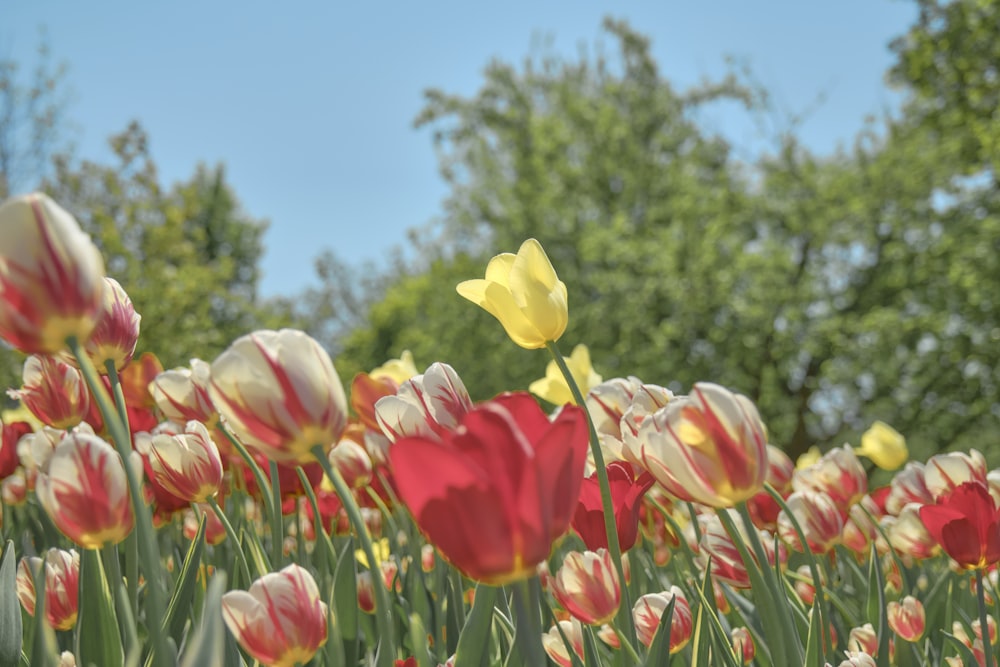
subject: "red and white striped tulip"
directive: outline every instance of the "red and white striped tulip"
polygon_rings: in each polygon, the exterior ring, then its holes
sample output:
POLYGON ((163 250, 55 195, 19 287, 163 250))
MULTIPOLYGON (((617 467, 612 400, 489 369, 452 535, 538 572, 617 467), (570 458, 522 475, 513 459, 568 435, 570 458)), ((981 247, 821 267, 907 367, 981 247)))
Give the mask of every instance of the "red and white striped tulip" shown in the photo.
POLYGON ((923 463, 910 461, 906 464, 904 468, 893 477, 890 483, 890 490, 885 502, 886 512, 896 517, 907 504, 915 503, 922 505, 934 502, 934 498, 928 489, 925 480, 925 467, 923 463))
POLYGON ((161 411, 166 419, 181 423, 185 423, 192 420, 201 422, 211 427, 218 421, 218 414, 209 394, 210 380, 210 364, 199 359, 192 359, 189 368, 177 368, 158 373, 148 387, 157 408, 161 411))
POLYGON ((621 598, 621 586, 615 566, 608 551, 602 548, 596 551, 570 552, 564 559, 563 564, 552 579, 552 593, 557 602, 576 619, 587 625, 601 625, 610 621, 617 613, 621 598))
POLYGON ((740 626, 732 629, 730 635, 734 653, 741 661, 741 665, 748 665, 752 663, 756 654, 755 645, 749 631, 746 627, 740 626))
POLYGON ((963 452, 951 452, 932 456, 927 462, 924 472, 924 480, 929 493, 935 501, 965 482, 979 482, 988 488, 987 475, 987 468, 985 459, 979 451, 972 449, 968 455, 963 452))
POLYGON ((375 405, 376 419, 383 433, 393 442, 403 437, 418 436, 435 437, 440 430, 454 430, 472 408, 472 402, 462 380, 451 366, 438 362, 433 364, 422 374, 414 376, 401 384, 394 396, 386 396, 378 400, 375 405))
POLYGON ((827 451, 816 463, 796 471, 792 480, 792 486, 795 491, 812 491, 825 493, 843 513, 847 513, 850 507, 861 500, 868 490, 867 474, 859 459, 849 445, 827 451))
POLYGON ((142 452, 148 460, 154 482, 174 496, 193 503, 203 502, 217 493, 222 482, 223 470, 220 454, 206 427, 199 421, 188 421, 183 432, 175 435, 165 434, 154 435, 140 442, 143 447, 148 447, 148 452, 142 452))
MULTIPOLYGON (((64 551, 53 547, 45 554, 45 606, 46 618, 50 626, 57 630, 63 631, 71 629, 75 624, 78 613, 78 604, 80 556, 76 550, 64 551)), ((36 595, 34 578, 42 564, 42 558, 31 557, 20 560, 16 578, 17 596, 28 615, 34 616, 36 595)))
MULTIPOLYGON (((832 499, 824 493, 809 491, 798 491, 788 497, 786 504, 802 530, 809 550, 818 554, 828 552, 841 540, 844 524, 844 517, 832 499)), ((798 551, 804 550, 793 524, 786 511, 782 510, 778 518, 778 531, 782 539, 794 549, 798 551)))
POLYGON ((583 630, 580 621, 574 619, 558 621, 558 626, 554 626, 546 633, 542 635, 542 645, 549 657, 560 667, 569 667, 573 664, 569 649, 563 639, 563 634, 571 645, 573 652, 582 660, 584 655, 583 640, 583 630))
POLYGON ((921 602, 913 596, 907 596, 899 602, 892 601, 887 604, 887 619, 890 628, 905 641, 916 642, 920 640, 925 631, 926 617, 925 611, 921 602))
POLYGON ((244 650, 255 659, 271 667, 291 667, 308 662, 327 641, 328 606, 320 600, 317 584, 309 572, 293 563, 276 573, 268 573, 254 582, 248 591, 230 591, 222 597, 223 617, 230 631, 244 650))
POLYGON ((709 383, 696 383, 687 398, 674 400, 648 418, 642 420, 637 436, 639 458, 642 464, 668 492, 683 500, 696 502, 716 508, 730 507, 753 496, 763 489, 768 469, 767 440, 764 426, 754 405, 744 396, 733 393, 721 386, 709 383))
POLYGON ((9 392, 11 397, 20 400, 36 418, 44 424, 57 429, 68 429, 82 422, 89 412, 91 399, 89 391, 80 371, 56 357, 32 355, 25 360, 22 375, 23 384, 20 390, 9 392))
POLYGON ((672 586, 670 590, 659 593, 642 595, 633 606, 633 614, 638 640, 648 648, 652 643, 660 624, 660 620, 672 599, 674 603, 670 632, 670 654, 678 653, 690 641, 693 630, 693 616, 688 602, 678 586, 672 586))
POLYGON ((302 331, 285 329, 279 331, 261 330, 239 338, 211 364, 210 397, 228 427, 244 443, 276 461, 283 463, 304 463, 312 460, 311 449, 316 446, 327 448, 338 440, 346 425, 347 408, 345 394, 339 377, 328 354, 317 342, 302 331))
POLYGON ((119 543, 131 532, 134 522, 129 496, 126 472, 120 456, 114 448, 100 437, 79 430, 67 435, 56 447, 48 462, 47 471, 39 474, 36 483, 36 495, 57 528, 82 548, 97 549, 108 543, 119 543))
POLYGON ((74 337, 82 344, 89 338, 100 317, 106 286, 103 280, 105 269, 100 253, 87 234, 83 232, 75 218, 44 194, 36 193, 9 199, 0 207, 0 337, 13 347, 28 354, 53 354, 65 349, 67 338, 74 337))
MULTIPOLYGON (((112 362, 118 372, 131 362, 139 336, 141 316, 136 312, 131 300, 121 285, 114 278, 104 277, 106 287, 102 304, 102 309, 97 325, 84 345, 83 350, 100 373, 107 374, 106 362, 112 362)), ((72 353, 65 349, 59 356, 64 361, 76 367, 77 361, 72 353)))
POLYGON ((342 438, 329 452, 328 457, 332 466, 339 471, 349 487, 354 488, 361 488, 366 486, 371 482, 373 473, 373 464, 371 458, 365 448, 350 438, 342 438))

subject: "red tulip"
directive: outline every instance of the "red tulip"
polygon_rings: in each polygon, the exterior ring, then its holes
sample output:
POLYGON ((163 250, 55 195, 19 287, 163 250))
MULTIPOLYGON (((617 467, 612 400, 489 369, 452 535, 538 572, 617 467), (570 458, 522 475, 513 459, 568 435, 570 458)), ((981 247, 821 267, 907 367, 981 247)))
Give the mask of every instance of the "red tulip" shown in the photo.
POLYGON ((920 510, 920 517, 931 536, 939 543, 948 555, 964 568, 981 569, 1000 561, 1000 513, 985 484, 977 482, 965 482, 938 498, 937 504, 923 506, 920 510))
MULTIPOLYGON (((634 479, 630 465, 620 461, 613 461, 607 468, 615 520, 621 551, 626 551, 634 546, 638 535, 639 504, 646 492, 656 482, 648 472, 634 479)), ((608 548, 607 537, 604 521, 604 511, 597 474, 595 473, 583 481, 571 526, 580 536, 589 550, 594 551, 601 548, 608 548)))
POLYGON ((32 425, 24 421, 13 421, 9 423, 0 423, 0 460, 0 480, 7 478, 15 472, 19 463, 17 452, 17 445, 22 437, 33 432, 32 425))
POLYGON ((407 505, 421 530, 449 562, 472 579, 496 585, 533 575, 537 565, 548 557, 553 541, 566 531, 579 496, 588 445, 586 416, 580 406, 565 407, 551 423, 533 398, 524 392, 502 395, 467 412, 456 430, 442 432, 439 438, 414 436, 399 439, 388 452, 400 499, 407 505))

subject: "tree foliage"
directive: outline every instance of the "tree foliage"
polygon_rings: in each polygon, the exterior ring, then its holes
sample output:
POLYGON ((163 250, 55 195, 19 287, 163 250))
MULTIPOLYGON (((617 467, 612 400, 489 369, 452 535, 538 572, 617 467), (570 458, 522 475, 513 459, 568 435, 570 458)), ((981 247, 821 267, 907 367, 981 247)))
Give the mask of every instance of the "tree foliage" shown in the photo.
MULTIPOLYGON (((343 340, 343 355, 363 369, 410 348, 421 365, 438 359, 453 363, 478 399, 505 389, 524 387, 544 372, 545 355, 518 350, 490 317, 455 294, 459 280, 480 276, 490 255, 515 250, 526 237, 539 238, 569 289, 571 322, 564 344, 588 343, 597 369, 606 377, 629 374, 684 390, 697 380, 714 380, 747 394, 759 404, 776 443, 797 454, 813 443, 836 443, 882 418, 904 431, 919 450, 983 444, 969 439, 997 425, 1000 327, 994 299, 1000 278, 996 187, 973 187, 957 177, 980 173, 964 140, 945 142, 927 120, 927 110, 953 103, 933 87, 914 85, 904 114, 860 131, 852 151, 816 157, 787 135, 775 152, 747 165, 734 159, 728 143, 698 125, 699 105, 721 99, 752 101, 748 92, 731 80, 680 94, 660 75, 645 39, 622 23, 605 23, 618 45, 617 56, 530 59, 521 67, 491 63, 479 93, 468 98, 431 91, 418 123, 434 127, 444 175, 453 188, 439 236, 419 249, 426 262, 400 274, 369 312, 369 321, 343 340)), ((912 32, 908 39, 929 49, 935 45, 912 32)), ((984 129, 968 129, 981 144, 984 129)), ((995 44, 1000 22, 990 24, 995 44)))

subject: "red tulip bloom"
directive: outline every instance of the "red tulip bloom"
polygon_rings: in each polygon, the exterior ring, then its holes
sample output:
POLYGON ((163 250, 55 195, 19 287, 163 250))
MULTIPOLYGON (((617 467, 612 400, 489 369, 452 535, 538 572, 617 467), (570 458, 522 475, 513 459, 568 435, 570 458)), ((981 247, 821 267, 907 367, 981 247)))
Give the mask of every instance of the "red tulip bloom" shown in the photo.
POLYGON ((1000 561, 1000 513, 986 485, 978 482, 964 482, 938 499, 937 504, 920 507, 920 517, 931 536, 940 544, 947 554, 961 566, 971 569, 981 569, 1000 561))
POLYGON ((533 575, 537 565, 548 557, 553 541, 567 530, 580 493, 588 445, 587 424, 583 408, 567 405, 554 421, 550 421, 531 396, 523 392, 503 395, 473 408, 453 431, 443 431, 438 438, 416 436, 399 439, 388 452, 399 496, 409 509, 421 530, 449 562, 471 579, 497 585, 533 575))
POLYGON ((18 441, 25 435, 33 432, 31 424, 23 421, 14 421, 8 424, 0 422, 0 480, 7 478, 17 469, 19 462, 16 450, 18 441))
MULTIPOLYGON (((608 475, 615 521, 621 550, 626 551, 634 545, 637 539, 640 501, 655 481, 650 473, 646 472, 634 480, 630 464, 615 460, 606 467, 608 475)), ((597 474, 595 473, 583 481, 571 526, 580 536, 589 550, 594 551, 601 548, 608 549, 604 518, 604 511, 597 474)))

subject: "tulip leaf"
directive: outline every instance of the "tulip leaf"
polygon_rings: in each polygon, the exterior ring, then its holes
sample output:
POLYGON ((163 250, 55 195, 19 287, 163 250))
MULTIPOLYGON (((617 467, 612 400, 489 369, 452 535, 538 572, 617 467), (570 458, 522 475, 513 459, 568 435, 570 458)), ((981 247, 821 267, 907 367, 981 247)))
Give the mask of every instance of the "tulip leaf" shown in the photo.
POLYGON ((164 626, 170 637, 179 642, 185 626, 189 618, 188 611, 191 607, 201 563, 205 542, 204 537, 206 529, 206 517, 202 515, 197 534, 190 544, 179 576, 175 584, 173 593, 169 602, 164 620, 164 626))
POLYGON ((651 643, 643 667, 657 667, 669 664, 672 623, 672 618, 677 598, 672 597, 661 615, 659 625, 651 643))
POLYGON ((812 608, 812 612, 809 619, 808 633, 807 637, 805 665, 823 664, 822 659, 823 632, 822 625, 822 616, 819 610, 818 600, 820 593, 817 593, 812 608))
POLYGON ((942 631, 942 635, 952 643, 961 655, 963 664, 973 666, 979 664, 972 650, 960 639, 951 633, 942 631))
POLYGON ((427 632, 419 615, 415 613, 409 616, 409 632, 414 656, 417 662, 418 667, 435 667, 435 664, 430 655, 427 644, 427 632))
POLYGON ((466 622, 458 638, 458 643, 455 654, 455 667, 476 667, 482 664, 488 653, 489 637, 492 624, 493 611, 498 589, 495 587, 479 583, 476 588, 472 608, 467 617, 466 622))
MULTIPOLYGON (((221 665, 238 665, 240 662, 232 662, 230 653, 230 659, 224 661, 226 644, 227 630, 224 625, 221 604, 222 596, 226 589, 226 576, 224 572, 218 572, 209 583, 205 605, 200 622, 186 643, 180 662, 178 667, 215 667, 221 665)), ((204 529, 204 518, 201 528, 204 529)))
POLYGON ((334 577, 332 606, 334 610, 334 615, 341 624, 340 631, 343 641, 346 664, 355 664, 358 653, 359 630, 358 626, 359 614, 357 598, 357 579, 353 543, 353 539, 348 539, 337 561, 334 577))
POLYGON ((84 549, 81 558, 80 577, 79 612, 76 630, 76 652, 80 667, 115 667, 124 665, 124 654, 115 610, 115 606, 99 552, 93 549, 84 549))
POLYGON ((29 664, 33 667, 53 667, 57 664, 59 653, 55 632, 45 619, 46 615, 45 609, 46 595, 45 591, 46 581, 44 566, 31 573, 34 578, 36 599, 35 612, 31 628, 32 643, 29 664))
POLYGON ((739 667, 739 663, 732 646, 732 642, 722 626, 720 620, 720 616, 716 607, 713 581, 711 575, 711 569, 710 564, 705 567, 705 573, 701 587, 697 589, 701 604, 699 606, 699 617, 704 616, 704 621, 709 624, 709 628, 711 632, 711 640, 705 643, 715 648, 713 652, 717 659, 721 659, 730 667, 739 667))
POLYGON ((4 547, 2 558, 0 558, 0 664, 7 665, 13 665, 19 662, 22 651, 22 619, 20 606, 16 592, 16 565, 13 541, 8 540, 4 547))
POLYGON ((885 584, 877 552, 873 543, 870 558, 871 562, 869 578, 869 592, 867 612, 869 621, 877 619, 876 631, 879 638, 876 660, 878 667, 889 667, 890 663, 889 656, 889 642, 891 633, 888 625, 887 612, 887 604, 885 596, 885 584), (875 598, 875 609, 872 608, 873 597, 875 598), (872 585, 875 589, 875 595, 873 596, 872 585))

